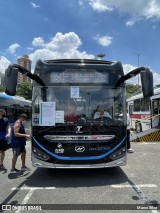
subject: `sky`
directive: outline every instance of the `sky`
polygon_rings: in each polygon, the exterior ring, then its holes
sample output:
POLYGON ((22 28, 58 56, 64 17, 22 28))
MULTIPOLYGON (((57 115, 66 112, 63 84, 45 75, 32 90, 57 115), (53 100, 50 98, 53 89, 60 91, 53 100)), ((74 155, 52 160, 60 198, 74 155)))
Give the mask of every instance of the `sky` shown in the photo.
MULTIPOLYGON (((44 60, 48 59, 79 58, 97 59, 97 55, 101 53, 105 54, 104 60, 115 61, 122 61, 125 74, 138 66, 142 66, 149 67, 153 73, 154 81, 154 85, 160 84, 160 0, 71 0, 35 0, 31 1, 27 0, 0 0, 0 72, 4 73, 7 66, 11 63, 17 63, 17 59, 27 53, 32 61, 32 71, 38 58, 44 60)), ((128 82, 136 84, 138 79, 136 76, 128 82)))

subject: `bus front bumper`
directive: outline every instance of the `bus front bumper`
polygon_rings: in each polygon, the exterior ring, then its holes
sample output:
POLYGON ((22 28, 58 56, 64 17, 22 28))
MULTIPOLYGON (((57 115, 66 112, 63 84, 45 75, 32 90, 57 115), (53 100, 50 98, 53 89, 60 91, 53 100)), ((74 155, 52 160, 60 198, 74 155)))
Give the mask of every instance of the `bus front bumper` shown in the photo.
POLYGON ((123 157, 113 161, 109 163, 93 164, 81 164, 83 165, 77 164, 79 165, 75 164, 54 164, 46 162, 36 158, 32 155, 32 164, 34 167, 51 168, 68 169, 73 169, 71 168, 75 169, 92 168, 103 168, 112 167, 121 166, 125 166, 127 162, 127 157, 126 155, 123 157))

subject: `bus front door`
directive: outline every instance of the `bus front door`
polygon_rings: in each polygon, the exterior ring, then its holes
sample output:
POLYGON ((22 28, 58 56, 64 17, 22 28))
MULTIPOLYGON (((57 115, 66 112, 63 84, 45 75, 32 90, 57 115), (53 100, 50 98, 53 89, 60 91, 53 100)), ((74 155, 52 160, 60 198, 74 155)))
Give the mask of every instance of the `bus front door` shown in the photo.
POLYGON ((160 126, 160 98, 152 100, 152 128, 155 127, 160 126))

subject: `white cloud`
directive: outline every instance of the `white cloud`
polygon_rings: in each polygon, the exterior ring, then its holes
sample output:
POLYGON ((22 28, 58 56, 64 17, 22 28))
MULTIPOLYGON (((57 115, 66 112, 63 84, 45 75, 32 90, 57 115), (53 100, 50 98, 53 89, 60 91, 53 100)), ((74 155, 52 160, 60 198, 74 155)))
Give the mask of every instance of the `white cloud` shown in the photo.
POLYGON ((67 51, 70 50, 77 49, 82 43, 78 36, 79 35, 77 35, 73 32, 71 32, 63 34, 59 32, 52 38, 51 37, 51 41, 46 45, 46 48, 52 50, 52 51, 56 50, 60 50, 58 51, 63 52, 67 50, 67 51))
POLYGON ((95 10, 99 12, 110 11, 111 11, 114 9, 110 6, 108 6, 110 5, 104 2, 106 1, 102 0, 90 0, 89 3, 90 6, 95 10))
POLYGON ((11 65, 11 63, 8 59, 3 56, 1 56, 0 61, 0 71, 1 73, 5 73, 5 69, 7 68, 10 63, 11 65))
POLYGON ((33 67, 34 67, 37 60, 40 59, 44 60, 55 59, 60 59, 64 58, 69 59, 84 58, 93 59, 94 57, 95 56, 91 54, 87 54, 85 51, 81 52, 78 50, 82 43, 78 35, 73 32, 71 32, 63 34, 59 32, 53 37, 52 37, 48 43, 43 40, 42 37, 34 38, 32 42, 33 45, 39 47, 36 51, 29 56, 32 61, 32 63, 33 67))
POLYGON ((31 4, 33 8, 37 8, 41 6, 39 5, 34 4, 36 3, 31 2, 31 4))
POLYGON ((149 1, 143 0, 138 1, 128 0, 119 0, 121 1, 113 0, 89 0, 89 4, 95 11, 100 12, 111 11, 116 10, 121 14, 128 14, 130 17, 128 21, 126 23, 127 26, 131 26, 135 24, 134 23, 142 19, 158 18, 159 20, 160 16, 160 1, 158 0, 147 0, 149 1))
POLYGON ((106 36, 101 37, 98 35, 97 34, 94 38, 96 41, 97 39, 98 44, 102 45, 103 46, 109 46, 112 42, 112 37, 106 35, 106 36))
POLYGON ((17 48, 21 47, 20 46, 18 43, 13 43, 15 44, 10 45, 8 49, 8 51, 12 54, 14 54, 17 48))
POLYGON ((159 85, 160 83, 160 74, 159 74, 155 72, 153 72, 153 76, 154 86, 159 85))
POLYGON ((36 47, 39 46, 43 47, 44 45, 44 41, 42 37, 36 37, 38 38, 34 38, 32 42, 32 45, 36 47))

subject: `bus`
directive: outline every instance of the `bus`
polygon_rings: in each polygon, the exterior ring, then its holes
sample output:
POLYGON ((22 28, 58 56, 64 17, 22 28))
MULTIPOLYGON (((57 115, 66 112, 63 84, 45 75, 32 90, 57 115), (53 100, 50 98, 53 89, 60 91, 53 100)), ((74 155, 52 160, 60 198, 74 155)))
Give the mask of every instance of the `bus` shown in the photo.
POLYGON ((35 70, 33 74, 26 69, 16 64, 11 65, 6 69, 5 76, 6 94, 15 95, 16 91, 17 78, 18 72, 20 72, 33 80, 32 103, 32 164, 36 167, 59 168, 99 168, 121 166, 126 165, 126 129, 127 124, 125 92, 125 81, 141 72, 142 78, 145 82, 143 91, 145 96, 151 95, 152 91, 151 87, 153 78, 150 70, 144 67, 137 68, 125 75, 123 69, 121 62, 116 62, 100 60, 80 59, 60 59, 58 60, 38 60, 35 66, 35 70), (100 107, 109 116, 99 117, 95 114, 100 107))
POLYGON ((142 93, 135 95, 125 101, 127 101, 128 110, 130 117, 131 128, 137 131, 137 133, 156 127, 160 126, 160 87, 156 87, 158 88, 154 88, 154 95, 149 97, 144 98, 142 93))
MULTIPOLYGON (((6 114, 5 116, 7 117, 11 126, 13 126, 14 122, 17 120, 19 115, 23 113, 26 113, 30 119, 31 117, 31 101, 25 99, 25 98, 18 96, 11 96, 1 92, 0 95, 0 108, 5 110, 6 114)), ((26 126, 26 127, 30 128, 31 123, 32 122, 28 120, 26 126)), ((8 145, 10 145, 10 139, 8 139, 8 145)))

